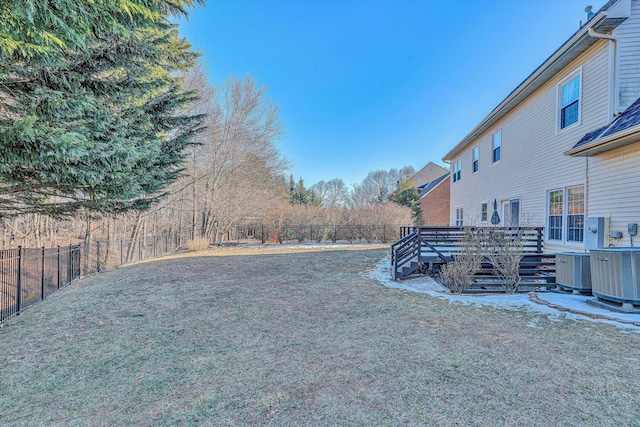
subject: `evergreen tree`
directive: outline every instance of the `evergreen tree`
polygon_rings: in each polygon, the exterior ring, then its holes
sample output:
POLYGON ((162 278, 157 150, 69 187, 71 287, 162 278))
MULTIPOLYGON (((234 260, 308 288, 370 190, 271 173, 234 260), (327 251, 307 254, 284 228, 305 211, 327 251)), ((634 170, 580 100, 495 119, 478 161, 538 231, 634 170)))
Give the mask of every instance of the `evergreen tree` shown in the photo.
POLYGON ((300 177, 297 183, 294 188, 292 196, 292 204, 297 205, 308 205, 309 201, 309 196, 308 191, 306 188, 302 177, 300 177))
POLYGON ((415 225, 422 225, 422 212, 419 200, 419 192, 413 185, 413 181, 409 179, 403 182, 398 183, 395 190, 391 196, 391 200, 402 206, 406 206, 410 208, 412 212, 412 217, 414 221, 415 225))
POLYGON ((294 200, 294 194, 296 186, 294 178, 292 174, 290 174, 287 187, 288 187, 288 199, 289 203, 294 204, 296 204, 292 201, 294 200))
MULTIPOLYGON (((44 7, 39 3, 30 10, 31 33, 10 26, 0 31, 0 126, 0 215, 28 212, 40 212, 56 215, 70 214, 80 209, 104 212, 146 208, 160 196, 164 187, 179 175, 185 149, 199 130, 200 116, 181 113, 196 94, 183 91, 177 73, 192 66, 196 56, 168 19, 170 13, 183 13, 184 7, 193 4, 189 0, 133 1, 112 2, 74 1, 62 1, 60 9, 44 7), (45 51, 30 48, 32 39, 46 38, 54 24, 62 22, 58 28, 69 28, 71 33, 44 45, 45 51), (23 47, 5 48, 13 40, 23 47), (88 15, 100 8, 104 15, 88 15)), ((7 15, 7 8, 0 8, 0 15, 7 15)))
POLYGON ((302 177, 301 176, 296 184, 292 174, 289 178, 289 185, 290 195, 289 200, 290 204, 295 205, 320 206, 322 205, 322 201, 318 197, 312 189, 307 189, 305 185, 302 177))
POLYGON ((307 192, 308 203, 307 203, 309 206, 320 207, 322 206, 322 201, 312 189, 308 189, 307 192))
POLYGON ((200 4, 204 4, 204 0, 121 0, 117 1, 103 0, 3 0, 0 4, 0 58, 31 59, 43 55, 54 57, 59 54, 62 49, 85 48, 87 38, 104 31, 115 32, 128 35, 132 29, 139 28, 166 21, 167 16, 186 16, 188 8, 200 4))

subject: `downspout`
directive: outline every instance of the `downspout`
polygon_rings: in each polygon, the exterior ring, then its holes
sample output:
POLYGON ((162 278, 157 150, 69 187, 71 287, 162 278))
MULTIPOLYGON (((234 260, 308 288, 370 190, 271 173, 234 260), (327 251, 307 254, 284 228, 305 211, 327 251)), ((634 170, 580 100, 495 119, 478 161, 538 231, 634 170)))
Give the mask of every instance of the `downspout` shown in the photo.
POLYGON ((605 39, 613 42, 614 45, 613 56, 612 72, 613 76, 613 91, 612 98, 613 104, 612 106, 613 118, 615 118, 620 114, 617 110, 617 91, 618 87, 617 82, 617 45, 618 37, 611 35, 602 33, 598 33, 594 31, 593 27, 589 27, 588 32, 589 36, 593 38, 605 39))
MULTIPOLYGON (((614 47, 613 52, 612 77, 613 92, 612 95, 612 118, 614 119, 619 115, 617 97, 618 86, 617 81, 617 37, 608 34, 598 33, 594 31, 593 27, 589 27, 588 33, 592 38, 609 40, 609 41, 613 42, 614 47)), ((589 155, 587 154, 585 161, 585 219, 588 215, 589 211, 589 155)))
MULTIPOLYGON (((587 153, 585 159, 586 164, 585 167, 585 191, 584 204, 585 202, 584 211, 584 217, 585 219, 589 217, 589 161, 589 153, 587 153)), ((585 245, 584 249, 585 253, 589 251, 588 250, 585 245)))

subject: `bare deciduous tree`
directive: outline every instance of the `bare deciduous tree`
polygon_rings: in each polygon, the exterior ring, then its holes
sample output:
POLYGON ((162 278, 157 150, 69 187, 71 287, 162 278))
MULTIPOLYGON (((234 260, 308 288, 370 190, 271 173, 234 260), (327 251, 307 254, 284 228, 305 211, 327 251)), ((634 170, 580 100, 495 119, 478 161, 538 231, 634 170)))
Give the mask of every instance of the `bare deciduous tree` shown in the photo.
POLYGON ((396 189, 398 185, 403 183, 412 177, 415 173, 414 167, 407 166, 399 170, 393 169, 388 171, 382 170, 371 171, 364 179, 362 183, 354 185, 351 194, 350 205, 355 208, 362 207, 373 204, 382 203, 389 201, 392 194, 396 189))
POLYGON ((283 129, 278 119, 277 108, 266 99, 266 89, 259 87, 249 74, 243 79, 233 77, 221 88, 214 88, 209 84, 201 65, 185 77, 187 87, 198 87, 202 98, 193 108, 208 115, 205 123, 207 130, 201 135, 198 146, 193 148, 191 161, 187 168, 187 174, 174 188, 174 193, 182 193, 186 188, 190 194, 192 238, 200 236, 215 240, 220 239, 225 232, 239 223, 248 221, 260 213, 264 207, 279 196, 278 181, 287 164, 274 144, 282 134, 283 129))
POLYGON ((339 179, 333 179, 327 182, 321 181, 315 184, 310 188, 322 202, 322 206, 325 208, 330 209, 346 206, 349 196, 349 192, 347 187, 343 180, 339 179))

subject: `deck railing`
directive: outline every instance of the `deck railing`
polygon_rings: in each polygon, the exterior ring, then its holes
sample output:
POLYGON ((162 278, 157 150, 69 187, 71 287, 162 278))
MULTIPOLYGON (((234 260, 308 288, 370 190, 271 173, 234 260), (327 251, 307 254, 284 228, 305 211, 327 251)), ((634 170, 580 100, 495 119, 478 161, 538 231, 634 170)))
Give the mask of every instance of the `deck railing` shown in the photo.
MULTIPOLYGON (((459 245, 465 234, 465 227, 437 226, 427 227, 401 227, 400 232, 401 239, 392 245, 391 252, 392 275, 394 279, 400 278, 415 271, 418 264, 441 265, 452 261, 459 252, 459 245)), ((475 227, 480 231, 484 230, 511 235, 515 238, 524 239, 523 254, 528 257, 538 254, 542 255, 544 250, 543 227, 475 227)))

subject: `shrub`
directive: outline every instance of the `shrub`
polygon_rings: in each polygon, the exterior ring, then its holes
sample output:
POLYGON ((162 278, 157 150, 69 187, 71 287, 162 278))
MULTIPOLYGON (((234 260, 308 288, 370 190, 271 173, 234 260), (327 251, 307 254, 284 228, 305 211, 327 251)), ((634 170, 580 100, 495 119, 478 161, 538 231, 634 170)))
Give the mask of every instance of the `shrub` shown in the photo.
POLYGON ((446 286, 454 293, 462 293, 466 292, 473 282, 474 276, 481 268, 482 254, 482 242, 478 228, 466 227, 458 246, 459 253, 454 256, 454 261, 446 264, 442 267, 441 276, 446 286))
POLYGON ((209 239, 198 237, 196 238, 188 241, 187 244, 187 250, 191 252, 192 251, 206 250, 209 246, 209 239))
POLYGON ((522 231, 515 227, 513 228, 490 228, 485 231, 482 241, 485 246, 486 257, 493 267, 494 274, 499 278, 506 293, 513 293, 517 292, 521 280, 519 272, 520 263, 523 257, 523 252, 526 242, 526 236, 522 231))

